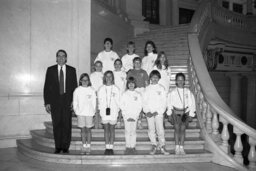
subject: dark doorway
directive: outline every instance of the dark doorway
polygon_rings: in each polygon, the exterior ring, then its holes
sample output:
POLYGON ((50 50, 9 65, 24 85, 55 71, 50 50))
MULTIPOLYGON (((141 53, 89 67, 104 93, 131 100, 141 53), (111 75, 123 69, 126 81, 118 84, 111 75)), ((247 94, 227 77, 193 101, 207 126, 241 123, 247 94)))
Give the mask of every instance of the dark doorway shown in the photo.
POLYGON ((147 21, 151 23, 152 24, 159 24, 159 0, 142 0, 142 14, 145 18, 144 21, 147 21))
POLYGON ((190 23, 192 18, 195 11, 190 9, 180 8, 179 9, 179 24, 185 24, 190 23))

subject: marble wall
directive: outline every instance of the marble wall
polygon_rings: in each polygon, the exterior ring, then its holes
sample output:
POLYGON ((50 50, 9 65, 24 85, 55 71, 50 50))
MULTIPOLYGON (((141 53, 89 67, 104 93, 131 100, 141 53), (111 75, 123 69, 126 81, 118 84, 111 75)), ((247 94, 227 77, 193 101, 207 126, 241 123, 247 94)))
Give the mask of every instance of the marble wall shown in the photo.
POLYGON ((39 0, 35 1, 31 0, 0 0, 0 52, 1 56, 0 73, 0 147, 14 146, 16 138, 29 137, 29 130, 43 128, 43 121, 50 120, 50 116, 46 114, 42 95, 43 91, 43 86, 47 67, 56 63, 56 59, 55 54, 58 49, 65 49, 68 54, 68 64, 74 66, 77 70, 77 76, 84 72, 90 72, 90 35, 91 13, 91 0, 39 0))

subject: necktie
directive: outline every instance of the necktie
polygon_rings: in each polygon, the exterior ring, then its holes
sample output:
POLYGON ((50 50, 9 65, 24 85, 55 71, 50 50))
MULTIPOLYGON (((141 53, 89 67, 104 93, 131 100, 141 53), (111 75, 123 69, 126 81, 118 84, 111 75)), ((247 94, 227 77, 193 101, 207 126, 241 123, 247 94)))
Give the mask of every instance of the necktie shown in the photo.
POLYGON ((59 90, 60 88, 60 93, 61 95, 64 94, 64 74, 61 66, 60 73, 60 78, 59 87, 60 85, 59 90))

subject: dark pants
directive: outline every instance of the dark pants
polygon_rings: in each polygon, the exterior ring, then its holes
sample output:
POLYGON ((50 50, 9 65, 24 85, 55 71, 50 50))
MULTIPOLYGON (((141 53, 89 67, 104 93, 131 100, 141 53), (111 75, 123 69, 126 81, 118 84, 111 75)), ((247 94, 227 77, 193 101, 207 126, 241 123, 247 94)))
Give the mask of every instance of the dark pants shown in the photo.
POLYGON ((65 94, 60 96, 58 105, 52 107, 52 112, 51 116, 52 116, 53 129, 55 144, 55 148, 58 149, 69 149, 70 144, 71 140, 71 130, 72 120, 72 116, 71 112, 70 107, 71 104, 68 104, 66 101, 66 96, 65 94))

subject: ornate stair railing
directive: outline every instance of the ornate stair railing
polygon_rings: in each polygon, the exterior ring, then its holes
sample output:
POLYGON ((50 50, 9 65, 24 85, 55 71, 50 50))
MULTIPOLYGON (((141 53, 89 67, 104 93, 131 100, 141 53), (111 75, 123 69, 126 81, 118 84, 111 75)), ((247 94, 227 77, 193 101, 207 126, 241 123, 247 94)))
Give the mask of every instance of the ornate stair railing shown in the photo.
POLYGON ((195 94, 197 106, 197 116, 202 130, 202 134, 206 141, 206 149, 207 149, 214 153, 213 162, 237 168, 239 170, 254 170, 256 167, 256 156, 255 152, 256 138, 256 130, 252 128, 239 119, 226 104, 219 95, 212 81, 203 58, 202 52, 203 46, 206 46, 205 40, 210 38, 204 35, 213 36, 213 32, 209 26, 213 23, 220 25, 235 27, 244 31, 248 31, 255 32, 256 20, 255 16, 250 18, 241 15, 237 15, 218 6, 215 1, 207 1, 202 2, 192 18, 191 26, 188 35, 188 39, 190 54, 191 56, 189 60, 189 75, 191 82, 191 88, 195 94), (242 136, 248 138, 247 141, 249 144, 250 150, 246 157, 243 150, 245 146, 242 141, 242 136), (248 158, 249 163, 247 167, 244 164, 244 160, 248 158), (237 137, 232 144, 231 136, 237 137), (234 154, 231 153, 232 149, 234 154))

